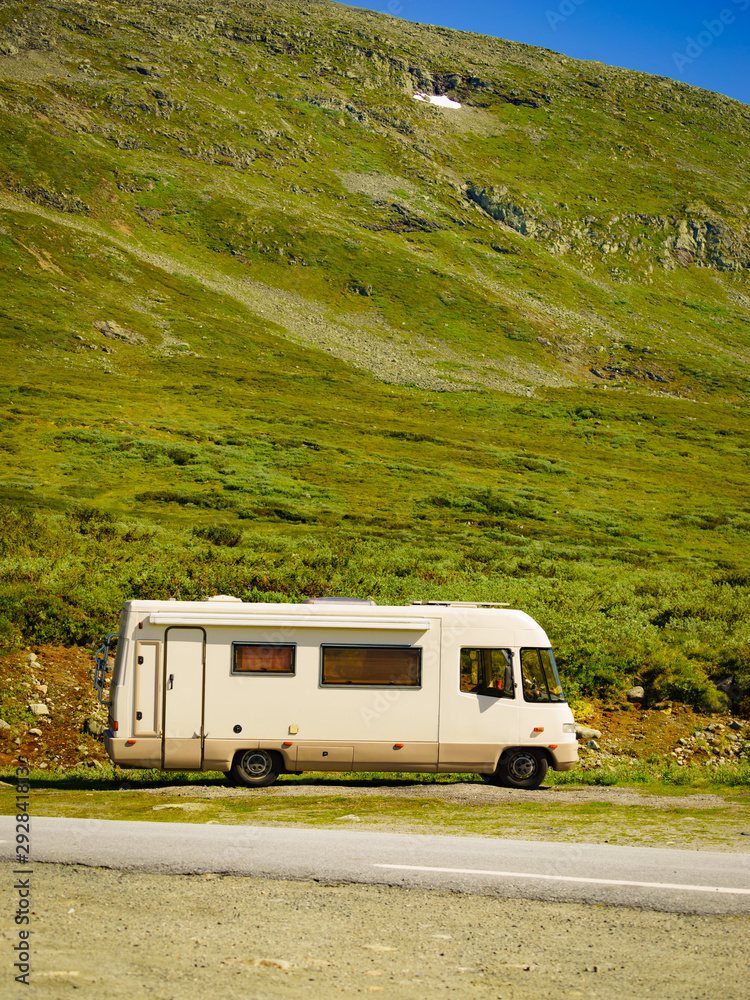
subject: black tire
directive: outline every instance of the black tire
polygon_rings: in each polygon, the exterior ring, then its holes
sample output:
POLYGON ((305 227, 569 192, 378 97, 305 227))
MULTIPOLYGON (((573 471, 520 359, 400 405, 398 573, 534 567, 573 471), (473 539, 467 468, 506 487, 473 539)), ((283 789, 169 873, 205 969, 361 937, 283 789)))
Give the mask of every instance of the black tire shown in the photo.
POLYGON ((505 753, 502 757, 495 772, 488 774, 482 774, 482 778, 488 783, 505 787, 523 789, 536 789, 541 785, 548 771, 548 759, 542 751, 530 748, 516 748, 505 753))
POLYGON ((264 750, 256 749, 254 750, 242 750, 235 755, 229 775, 230 779, 234 784, 249 787, 265 787, 273 784, 283 769, 283 763, 278 754, 264 750))

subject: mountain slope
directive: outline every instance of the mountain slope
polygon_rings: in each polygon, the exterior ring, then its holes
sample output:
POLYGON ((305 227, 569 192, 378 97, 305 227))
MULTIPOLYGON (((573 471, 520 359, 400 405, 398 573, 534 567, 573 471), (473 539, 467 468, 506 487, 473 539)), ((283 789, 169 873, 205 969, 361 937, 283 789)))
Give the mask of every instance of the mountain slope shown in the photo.
POLYGON ((484 384, 526 392, 535 385, 637 383, 675 394, 700 394, 716 384, 734 393, 745 388, 747 351, 740 332, 749 315, 746 283, 750 246, 747 210, 749 109, 732 101, 670 81, 571 60, 545 51, 446 30, 415 26, 329 3, 253 3, 236 12, 230 6, 113 4, 100 11, 88 3, 9 5, 4 12, 5 190, 76 218, 92 219, 101 231, 212 264, 234 277, 300 293, 323 309, 322 323, 287 322, 297 335, 397 382, 406 378, 386 359, 389 338, 423 338, 415 382, 452 389, 484 384), (414 89, 445 92, 462 103, 460 111, 414 102, 414 89), (347 317, 353 314, 364 325, 353 351, 347 317))
POLYGON ((747 417, 750 228, 747 215, 750 108, 687 86, 504 41, 408 23, 327 2, 107 3, 42 0, 0 10, 0 243, 6 296, 0 306, 5 418, 3 611, 5 641, 81 640, 109 622, 122 596, 236 591, 245 595, 355 592, 392 600, 439 597, 512 600, 544 618, 572 685, 584 691, 638 677, 652 684, 654 695, 713 699, 706 677, 743 676, 747 668, 747 417), (460 110, 414 101, 414 91, 447 94, 460 110))

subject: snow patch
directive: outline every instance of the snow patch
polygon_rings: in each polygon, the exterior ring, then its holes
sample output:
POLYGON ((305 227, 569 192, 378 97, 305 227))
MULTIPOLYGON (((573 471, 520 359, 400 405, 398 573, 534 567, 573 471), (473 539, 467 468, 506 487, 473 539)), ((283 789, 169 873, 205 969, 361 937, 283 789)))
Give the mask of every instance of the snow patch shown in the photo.
POLYGON ((416 100, 448 108, 460 108, 461 104, 450 99, 444 95, 431 95, 421 92, 417 92, 412 96, 416 100))

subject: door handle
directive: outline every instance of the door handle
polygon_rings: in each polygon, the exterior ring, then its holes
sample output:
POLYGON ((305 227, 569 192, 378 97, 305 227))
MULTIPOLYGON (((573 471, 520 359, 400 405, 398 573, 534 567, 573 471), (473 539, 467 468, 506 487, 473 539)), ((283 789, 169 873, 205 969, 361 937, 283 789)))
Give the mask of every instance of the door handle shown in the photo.
POLYGON ((167 686, 168 690, 172 690, 173 688, 174 674, 170 674, 169 677, 167 686))

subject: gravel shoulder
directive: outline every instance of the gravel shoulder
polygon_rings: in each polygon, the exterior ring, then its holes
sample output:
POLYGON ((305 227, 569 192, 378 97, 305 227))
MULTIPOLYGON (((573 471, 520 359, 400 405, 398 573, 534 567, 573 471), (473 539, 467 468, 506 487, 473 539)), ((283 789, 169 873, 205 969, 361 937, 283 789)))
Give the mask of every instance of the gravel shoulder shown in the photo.
MULTIPOLYGON (((0 995, 59 1000, 69 996, 84 1000, 188 1000, 220 997, 224 1000, 279 1000, 376 994, 396 1000, 431 1000, 436 996, 494 1000, 539 1000, 586 997, 610 1000, 659 996, 663 1000, 743 1000, 750 954, 748 918, 711 917, 471 896, 397 888, 274 881, 228 876, 171 876, 38 864, 32 866, 31 987, 16 987, 7 961, 0 995)), ((14 903, 11 865, 0 866, 3 890, 2 935, 11 946, 19 940, 11 915, 14 903)))
MULTIPOLYGON (((328 781, 307 784, 282 782, 268 788, 254 789, 244 792, 228 786, 197 786, 191 785, 142 788, 147 794, 210 799, 231 798, 239 794, 273 798, 318 797, 323 794, 354 798, 374 796, 401 799, 427 799, 475 805, 490 805, 528 803, 550 803, 571 804, 605 802, 610 804, 643 806, 655 809, 711 809, 727 806, 727 798, 714 794, 700 794, 665 796, 645 794, 625 788, 580 786, 544 786, 535 790, 519 790, 496 787, 480 782, 391 785, 343 781, 339 783, 328 781)), ((750 794, 736 798, 750 802, 750 794)))

